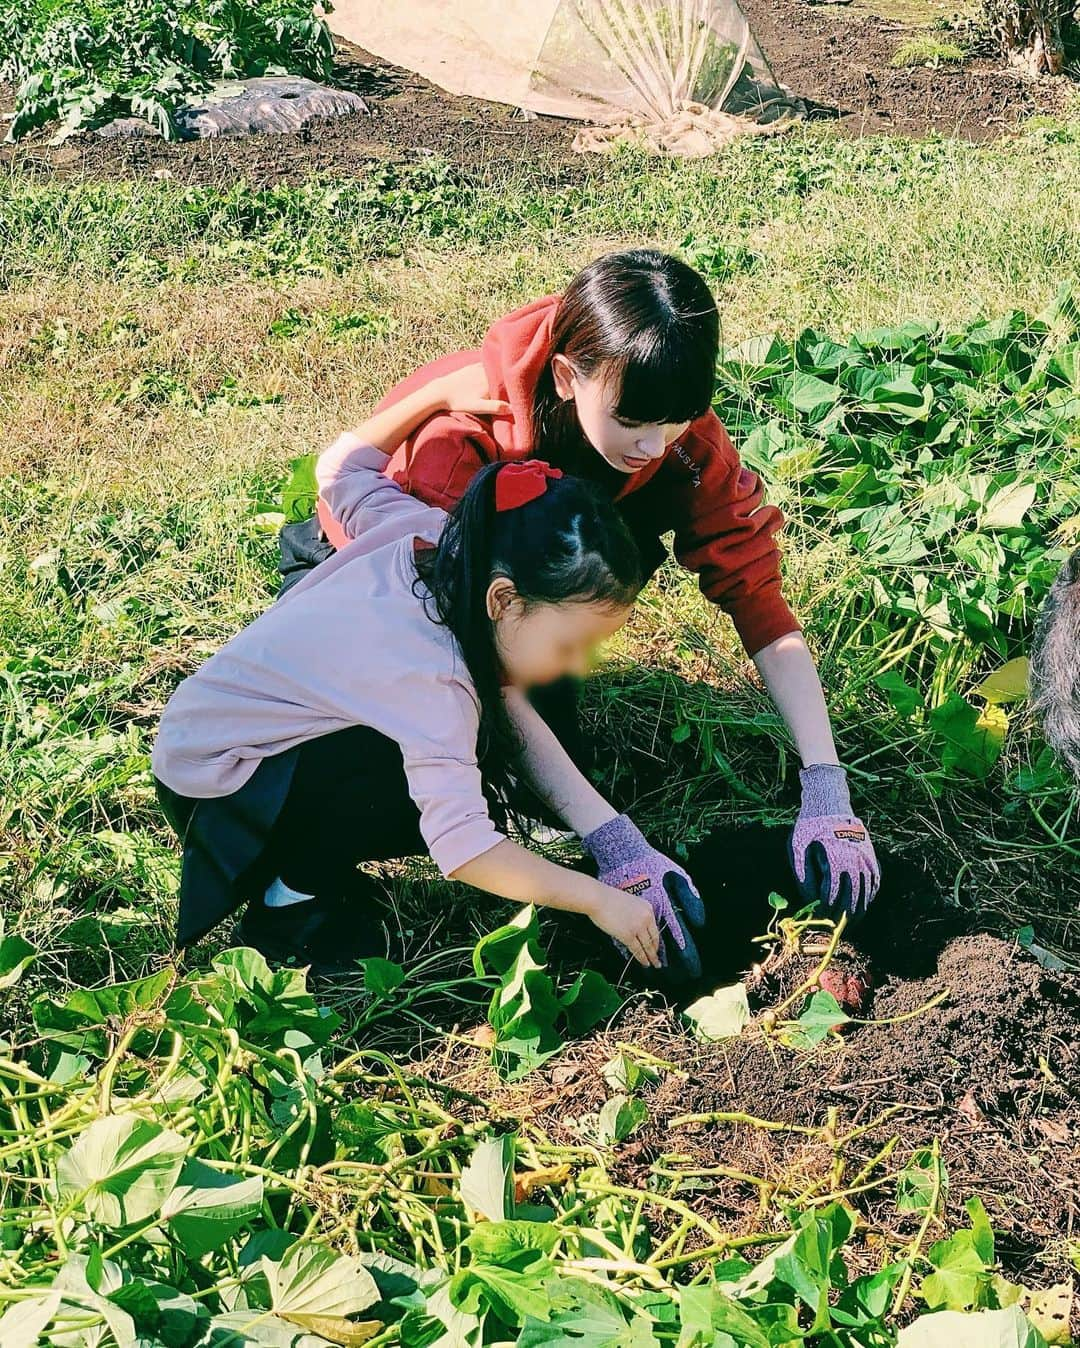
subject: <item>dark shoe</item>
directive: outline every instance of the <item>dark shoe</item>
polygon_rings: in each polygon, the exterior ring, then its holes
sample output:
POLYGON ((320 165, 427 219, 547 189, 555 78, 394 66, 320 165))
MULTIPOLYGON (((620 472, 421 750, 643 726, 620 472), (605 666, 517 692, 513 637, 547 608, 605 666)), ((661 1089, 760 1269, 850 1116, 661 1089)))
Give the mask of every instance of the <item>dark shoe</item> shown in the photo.
POLYGON ((279 570, 282 580, 278 593, 279 598, 307 575, 315 567, 334 554, 335 550, 323 534, 317 515, 308 520, 284 525, 279 533, 279 545, 280 551, 279 570))
POLYGON ((344 897, 324 898, 317 896, 310 900, 278 908, 267 907, 261 897, 252 901, 237 924, 237 937, 244 945, 256 948, 269 962, 297 967, 308 966, 313 974, 338 975, 358 972, 357 962, 372 956, 386 957, 386 940, 372 910, 361 899, 344 897))

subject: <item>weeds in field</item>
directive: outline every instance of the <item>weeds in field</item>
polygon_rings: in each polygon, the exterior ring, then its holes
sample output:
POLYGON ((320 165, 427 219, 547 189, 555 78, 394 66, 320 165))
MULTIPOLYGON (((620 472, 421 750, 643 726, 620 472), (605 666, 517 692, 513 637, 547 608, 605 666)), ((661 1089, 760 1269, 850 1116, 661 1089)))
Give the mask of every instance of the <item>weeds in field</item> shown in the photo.
POLYGON ((861 333, 845 344, 810 330, 791 343, 772 336, 724 353, 718 410, 741 444, 743 457, 783 492, 787 483, 798 492, 802 517, 823 530, 838 523, 859 562, 859 581, 833 619, 833 631, 858 629, 868 643, 890 649, 876 683, 902 718, 921 717, 943 773, 985 777, 1000 755, 1009 723, 1003 704, 1024 699, 1026 680, 1022 667, 978 684, 978 669, 1022 656, 1033 620, 1066 554, 1072 531, 1080 527, 1080 437, 1080 307, 1067 289, 1043 315, 1033 319, 1019 312, 952 333, 919 322, 861 333))
POLYGON ((891 59, 891 64, 896 67, 924 66, 935 68, 944 64, 956 64, 962 62, 966 54, 965 49, 953 41, 944 39, 930 34, 924 34, 908 38, 898 46, 891 59))
POLYGON ((166 138, 177 136, 175 114, 194 93, 208 90, 212 81, 286 72, 326 78, 333 64, 333 40, 325 21, 299 0, 186 0, 174 6, 118 0, 96 0, 90 6, 77 0, 34 0, 30 5, 6 0, 0 6, 0 78, 16 85, 16 108, 7 139, 16 140, 37 128, 57 124, 56 142, 126 115, 142 117, 166 138))

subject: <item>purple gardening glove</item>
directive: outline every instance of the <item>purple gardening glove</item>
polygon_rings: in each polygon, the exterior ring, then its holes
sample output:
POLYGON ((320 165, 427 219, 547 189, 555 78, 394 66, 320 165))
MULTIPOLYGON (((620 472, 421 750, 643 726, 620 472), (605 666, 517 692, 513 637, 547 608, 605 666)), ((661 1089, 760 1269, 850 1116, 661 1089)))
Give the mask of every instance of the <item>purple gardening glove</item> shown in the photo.
POLYGON ((818 902, 826 909, 842 909, 851 918, 861 917, 877 893, 880 885, 880 867, 865 825, 853 814, 845 770, 840 765, 818 764, 801 771, 802 803, 790 840, 792 864, 804 899, 818 902))
MULTIPOLYGON (((702 928, 705 920, 704 905, 689 876, 679 865, 649 845, 640 831, 627 815, 619 815, 581 839, 583 848, 597 863, 599 881, 643 898, 650 904, 662 937, 666 930, 671 933, 673 970, 692 980, 701 976, 701 961, 689 927, 702 928)), ((662 940, 661 962, 668 965, 667 951, 662 940)))

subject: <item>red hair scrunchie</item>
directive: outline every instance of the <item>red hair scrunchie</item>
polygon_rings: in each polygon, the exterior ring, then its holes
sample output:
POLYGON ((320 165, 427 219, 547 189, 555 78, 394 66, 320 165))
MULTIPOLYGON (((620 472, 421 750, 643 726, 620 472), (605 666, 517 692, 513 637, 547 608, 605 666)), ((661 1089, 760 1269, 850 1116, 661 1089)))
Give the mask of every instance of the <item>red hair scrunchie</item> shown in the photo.
POLYGON ((548 480, 562 478, 562 471, 541 460, 535 459, 507 464, 498 471, 495 486, 495 510, 499 512, 515 509, 532 501, 545 494, 548 480))

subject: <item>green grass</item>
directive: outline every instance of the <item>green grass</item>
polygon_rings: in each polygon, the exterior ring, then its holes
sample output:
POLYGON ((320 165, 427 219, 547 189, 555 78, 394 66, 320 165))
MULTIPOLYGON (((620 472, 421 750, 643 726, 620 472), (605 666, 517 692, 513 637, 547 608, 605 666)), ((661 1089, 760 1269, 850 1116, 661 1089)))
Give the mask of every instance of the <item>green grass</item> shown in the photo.
POLYGON ((965 50, 955 42, 942 39, 930 34, 913 36, 905 41, 896 49, 890 63, 896 67, 923 66, 934 66, 960 63, 964 58, 965 50))
POLYGON ((233 277, 294 278, 337 274, 417 248, 498 258, 555 250, 551 270, 557 276, 567 248, 592 249, 607 239, 640 238, 743 249, 761 262, 756 274, 720 274, 725 316, 736 338, 766 325, 794 326, 812 322, 843 329, 887 317, 893 304, 906 316, 952 320, 1014 301, 1034 308, 1050 286, 1076 271, 1077 126, 1039 128, 1001 146, 979 147, 960 142, 850 141, 807 130, 776 139, 738 143, 720 161, 655 165, 624 154, 617 161, 546 178, 521 167, 478 184, 438 165, 375 169, 352 182, 225 192, 160 183, 37 185, 13 177, 0 192, 0 280, 9 285, 41 276, 118 278, 128 286, 216 284, 233 277))

